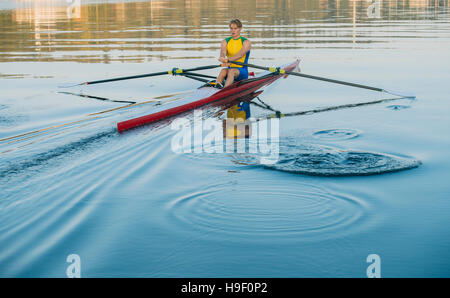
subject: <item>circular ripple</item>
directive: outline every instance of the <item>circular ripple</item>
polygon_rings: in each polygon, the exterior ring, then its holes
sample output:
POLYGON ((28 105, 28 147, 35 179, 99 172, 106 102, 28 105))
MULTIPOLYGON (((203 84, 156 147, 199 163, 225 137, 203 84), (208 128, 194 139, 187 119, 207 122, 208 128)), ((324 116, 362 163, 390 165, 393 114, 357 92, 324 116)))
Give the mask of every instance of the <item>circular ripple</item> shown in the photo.
POLYGON ((406 105, 390 105, 385 108, 387 108, 393 110, 398 110, 407 109, 411 107, 407 105, 406 105))
POLYGON ((333 147, 314 144, 304 144, 297 140, 288 138, 283 140, 279 144, 279 153, 273 153, 271 160, 277 161, 273 164, 268 164, 263 162, 264 155, 252 153, 203 154, 188 154, 189 158, 202 160, 203 163, 208 163, 209 166, 228 168, 227 159, 231 158, 231 162, 237 166, 254 167, 263 167, 267 169, 299 174, 318 176, 358 176, 377 175, 411 169, 420 166, 421 162, 417 159, 390 154, 352 150, 343 150, 333 147))
POLYGON ((280 149, 279 161, 275 164, 271 165, 264 165, 265 168, 287 172, 319 176, 352 176, 375 175, 399 171, 414 168, 419 166, 421 162, 415 159, 379 153, 345 150, 340 150, 335 148, 320 146, 308 146, 306 149, 304 145, 297 148, 296 152, 290 152, 287 150, 280 149))
POLYGON ((351 129, 330 129, 328 130, 324 130, 318 131, 313 134, 313 137, 320 139, 329 140, 342 140, 354 138, 360 135, 361 133, 360 131, 351 129))
POLYGON ((186 228, 197 233, 224 240, 231 238, 242 238, 254 241, 277 238, 284 241, 294 241, 335 237, 361 227, 363 223, 368 217, 368 205, 355 198, 330 192, 312 185, 301 184, 272 187, 268 181, 247 181, 245 187, 218 185, 212 187, 202 192, 191 193, 178 198, 168 204, 169 223, 176 224, 176 230, 186 228))
POLYGON ((293 173, 317 176, 357 176, 376 175, 410 169, 420 166, 421 162, 416 159, 389 154, 359 151, 353 150, 343 150, 327 146, 312 144, 304 144, 294 139, 286 139, 279 143, 279 153, 276 163, 272 164, 261 164, 261 157, 256 154, 231 154, 233 163, 241 165, 256 166, 260 166, 269 169, 293 173))

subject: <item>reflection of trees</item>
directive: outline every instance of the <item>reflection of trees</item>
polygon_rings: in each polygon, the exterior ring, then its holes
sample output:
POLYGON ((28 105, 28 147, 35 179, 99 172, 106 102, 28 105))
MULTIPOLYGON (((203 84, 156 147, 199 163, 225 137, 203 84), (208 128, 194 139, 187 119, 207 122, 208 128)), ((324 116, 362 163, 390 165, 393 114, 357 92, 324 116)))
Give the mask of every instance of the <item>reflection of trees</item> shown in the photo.
MULTIPOLYGON (((114 51, 136 51, 135 60, 140 62, 149 52, 155 57, 169 51, 197 51, 215 49, 220 38, 228 33, 226 26, 231 18, 238 17, 244 21, 246 33, 249 37, 259 39, 262 44, 267 40, 277 38, 294 39, 299 35, 293 28, 300 26, 311 26, 307 34, 319 36, 324 31, 319 24, 353 24, 369 22, 366 15, 367 8, 371 3, 366 0, 261 0, 246 1, 202 0, 185 0, 114 3, 98 3, 89 4, 89 0, 81 0, 82 6, 75 9, 73 17, 68 19, 66 0, 17 0, 17 9, 3 12, 0 16, 0 61, 9 61, 13 58, 20 60, 71 60, 99 62, 111 59, 110 54, 114 51), (80 53, 76 58, 61 56, 68 51, 80 53), (24 53, 13 57, 7 57, 5 53, 11 52, 24 53)), ((381 9, 381 18, 387 20, 401 20, 432 19, 437 18, 439 9, 447 9, 450 0, 379 0, 381 9)), ((115 54, 117 60, 127 61, 119 55, 115 54)), ((272 42, 271 46, 278 46, 272 42)))

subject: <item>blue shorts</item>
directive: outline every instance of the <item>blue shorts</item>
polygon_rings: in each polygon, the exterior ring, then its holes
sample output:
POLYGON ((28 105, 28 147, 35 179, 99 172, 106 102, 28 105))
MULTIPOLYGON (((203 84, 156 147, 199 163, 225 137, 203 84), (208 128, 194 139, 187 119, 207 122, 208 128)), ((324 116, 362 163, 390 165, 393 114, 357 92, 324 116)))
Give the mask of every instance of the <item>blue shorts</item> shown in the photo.
POLYGON ((245 120, 246 120, 251 117, 250 108, 250 104, 247 102, 240 102, 238 105, 239 108, 238 111, 245 111, 246 116, 245 120))
MULTIPOLYGON (((235 81, 238 81, 243 80, 248 78, 248 68, 243 68, 245 67, 240 68, 238 67, 234 67, 239 70, 239 74, 237 78, 235 78, 235 81)), ((230 66, 229 68, 231 68, 230 66)))

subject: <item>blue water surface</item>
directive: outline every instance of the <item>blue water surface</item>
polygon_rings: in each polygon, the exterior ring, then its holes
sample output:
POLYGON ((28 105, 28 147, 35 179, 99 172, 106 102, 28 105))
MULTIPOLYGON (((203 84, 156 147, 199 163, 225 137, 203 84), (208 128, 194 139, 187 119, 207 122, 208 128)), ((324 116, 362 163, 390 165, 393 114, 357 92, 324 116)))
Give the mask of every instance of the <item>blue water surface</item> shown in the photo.
MULTIPOLYGON (((237 10, 236 0, 217 5, 203 10, 197 2, 186 8, 183 1, 165 1, 109 3, 87 1, 69 17, 64 6, 49 7, 42 3, 29 6, 1 6, 0 42, 0 277, 66 277, 67 255, 80 255, 82 277, 366 277, 368 254, 380 255, 382 277, 450 277, 450 190, 449 181, 450 111, 450 11, 447 3, 428 5, 420 1, 383 1, 380 18, 368 18, 365 5, 353 7, 353 1, 343 1, 339 7, 328 1, 287 1, 283 9, 274 1, 237 10), (175 153, 172 142, 177 132, 166 122, 118 134, 116 122, 151 112, 155 105, 190 94, 201 83, 178 77, 159 77, 71 88, 70 92, 118 100, 134 101, 144 104, 110 111, 127 104, 61 93, 58 85, 97 79, 217 63, 220 41, 228 35, 227 22, 236 15, 244 21, 244 33, 252 42, 252 63, 270 66, 284 64, 299 57, 302 72, 415 94, 417 98, 280 118, 280 156, 288 166, 258 164, 258 155, 243 153, 175 153), (366 177, 359 175, 367 165, 384 169, 366 177), (353 152, 371 153, 370 158, 352 159, 353 152), (383 171, 393 165, 404 171, 383 171), (349 175, 336 175, 338 167, 349 175), (197 16, 187 22, 183 15, 197 16), (302 171, 288 171, 293 166, 302 171)), ((396 96, 289 76, 272 85, 260 97, 266 104, 285 113, 305 111, 396 96)), ((273 112, 252 105, 253 117, 265 117, 273 112)))

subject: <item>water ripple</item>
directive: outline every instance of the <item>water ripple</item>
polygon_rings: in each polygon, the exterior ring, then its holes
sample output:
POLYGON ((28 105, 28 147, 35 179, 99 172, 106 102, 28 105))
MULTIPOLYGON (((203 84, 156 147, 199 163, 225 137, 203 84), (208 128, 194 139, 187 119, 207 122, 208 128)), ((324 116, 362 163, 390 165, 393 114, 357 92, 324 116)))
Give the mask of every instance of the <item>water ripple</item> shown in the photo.
MULTIPOLYGON (((358 176, 377 175, 412 169, 421 165, 421 161, 410 157, 390 154, 340 148, 318 144, 305 144, 303 140, 298 140, 294 138, 288 138, 280 140, 278 157, 275 164, 265 164, 261 162, 263 155, 256 153, 248 153, 248 148, 243 142, 244 153, 228 153, 222 157, 228 156, 234 164, 250 168, 257 168, 262 167, 266 169, 305 175, 334 177, 339 176, 358 176)), ((341 140, 356 135, 356 131, 340 131, 335 134, 332 130, 318 133, 327 140, 341 140)), ((217 164, 219 160, 220 154, 187 154, 186 157, 192 159, 201 159, 203 163, 212 166, 217 164)))
POLYGON ((264 180, 255 180, 243 187, 235 185, 220 184, 208 187, 202 191, 192 191, 179 196, 167 204, 168 222, 173 225, 173 230, 186 229, 191 232, 207 235, 211 238, 222 239, 235 239, 253 241, 266 241, 275 239, 279 241, 297 241, 322 240, 356 230, 368 221, 370 213, 369 204, 358 198, 338 193, 314 185, 297 183, 295 187, 289 184, 289 188, 279 185, 274 186, 264 180))
POLYGON ((327 129, 329 130, 324 130, 318 131, 313 134, 314 137, 319 139, 336 141, 338 140, 342 140, 354 138, 358 137, 361 133, 360 131, 352 129, 327 129))
POLYGON ((410 106, 406 105, 390 105, 385 108, 387 108, 393 110, 401 110, 410 108, 410 106))
POLYGON ((294 149, 292 146, 280 145, 280 153, 279 160, 276 164, 270 165, 264 165, 265 168, 270 169, 293 173, 320 176, 358 176, 375 175, 411 169, 420 166, 421 162, 415 159, 388 154, 351 150, 343 150, 327 146, 298 144, 294 149))

